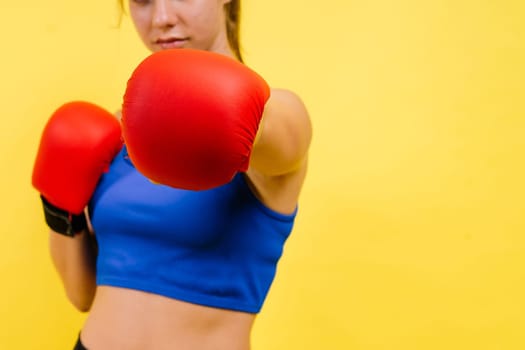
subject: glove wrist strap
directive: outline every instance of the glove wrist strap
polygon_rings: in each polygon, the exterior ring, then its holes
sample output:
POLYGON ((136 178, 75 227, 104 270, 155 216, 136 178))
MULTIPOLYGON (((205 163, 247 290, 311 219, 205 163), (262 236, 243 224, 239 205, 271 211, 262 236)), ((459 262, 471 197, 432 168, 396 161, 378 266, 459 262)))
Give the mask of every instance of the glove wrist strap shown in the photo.
POLYGON ((71 237, 87 228, 87 220, 84 213, 78 214, 73 214, 63 210, 53 205, 41 195, 46 223, 53 231, 71 237))

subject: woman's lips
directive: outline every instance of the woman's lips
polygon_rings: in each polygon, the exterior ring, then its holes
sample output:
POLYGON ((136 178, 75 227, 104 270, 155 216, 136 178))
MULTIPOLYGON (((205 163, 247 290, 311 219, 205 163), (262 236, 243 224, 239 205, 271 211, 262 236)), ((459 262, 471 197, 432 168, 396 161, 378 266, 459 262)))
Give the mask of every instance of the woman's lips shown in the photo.
POLYGON ((166 38, 164 39, 158 39, 155 43, 163 49, 169 49, 182 48, 185 44, 187 42, 187 38, 166 38))

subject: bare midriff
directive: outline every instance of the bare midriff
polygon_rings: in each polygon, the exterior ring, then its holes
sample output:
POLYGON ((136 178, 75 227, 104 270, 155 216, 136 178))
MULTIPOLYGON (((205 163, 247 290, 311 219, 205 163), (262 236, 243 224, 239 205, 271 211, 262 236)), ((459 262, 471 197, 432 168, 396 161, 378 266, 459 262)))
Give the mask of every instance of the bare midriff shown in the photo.
POLYGON ((207 350, 250 350, 250 333, 255 318, 254 314, 197 305, 145 292, 122 288, 99 286, 91 309, 81 333, 81 339, 84 345, 90 350, 188 350, 192 349, 207 350))

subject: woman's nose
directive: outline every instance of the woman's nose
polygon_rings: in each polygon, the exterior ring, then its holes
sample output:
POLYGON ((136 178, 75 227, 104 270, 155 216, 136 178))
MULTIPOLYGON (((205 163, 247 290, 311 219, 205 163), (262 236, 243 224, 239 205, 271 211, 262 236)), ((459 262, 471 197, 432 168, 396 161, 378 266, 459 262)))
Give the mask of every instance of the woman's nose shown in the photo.
POLYGON ((155 0, 154 5, 152 21, 152 26, 159 28, 171 27, 176 25, 177 21, 177 16, 174 9, 172 5, 172 0, 155 0))

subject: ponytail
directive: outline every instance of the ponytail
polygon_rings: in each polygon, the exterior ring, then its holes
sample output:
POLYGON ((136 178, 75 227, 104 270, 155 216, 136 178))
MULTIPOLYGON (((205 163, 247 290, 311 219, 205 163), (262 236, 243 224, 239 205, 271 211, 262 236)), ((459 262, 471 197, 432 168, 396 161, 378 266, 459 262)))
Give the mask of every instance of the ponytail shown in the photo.
POLYGON ((243 62, 240 46, 240 12, 241 8, 240 4, 240 0, 232 0, 225 4, 226 20, 227 39, 231 49, 239 61, 243 62))

